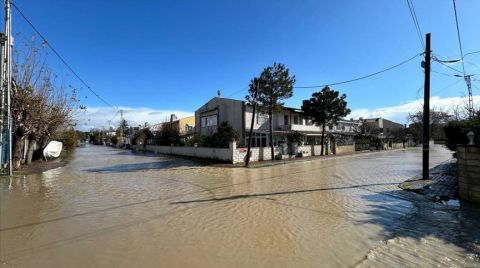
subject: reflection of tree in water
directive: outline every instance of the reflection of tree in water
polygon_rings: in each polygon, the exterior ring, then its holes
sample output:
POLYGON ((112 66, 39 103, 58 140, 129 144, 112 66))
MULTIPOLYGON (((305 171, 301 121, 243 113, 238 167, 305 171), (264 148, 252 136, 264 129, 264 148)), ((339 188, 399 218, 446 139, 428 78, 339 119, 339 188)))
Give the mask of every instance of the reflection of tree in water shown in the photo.
POLYGON ((425 265, 430 262, 433 266, 455 265, 452 261, 462 266, 476 266, 480 264, 480 234, 479 230, 480 222, 480 207, 463 203, 458 207, 454 207, 432 202, 420 196, 402 191, 388 191, 363 196, 370 204, 370 209, 367 213, 368 218, 357 221, 358 224, 374 224, 383 228, 381 235, 387 239, 387 243, 372 250, 363 261, 362 265, 371 266, 373 261, 377 265, 425 265), (406 202, 412 205, 412 213, 406 216, 401 216, 406 208, 403 202, 398 202, 406 198, 413 203, 406 202), (385 198, 386 194, 395 198, 385 198))

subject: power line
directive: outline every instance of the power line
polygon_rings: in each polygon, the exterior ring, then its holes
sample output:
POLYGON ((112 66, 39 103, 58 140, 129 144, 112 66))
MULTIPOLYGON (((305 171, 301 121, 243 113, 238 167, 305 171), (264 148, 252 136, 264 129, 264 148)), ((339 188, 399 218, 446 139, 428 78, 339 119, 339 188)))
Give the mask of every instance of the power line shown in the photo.
POLYGON ((439 60, 435 57, 433 58, 431 58, 435 61, 446 67, 459 73, 463 75, 464 74, 463 72, 448 65, 439 60))
POLYGON ((455 77, 455 75, 441 72, 433 70, 432 68, 431 71, 431 72, 439 74, 446 76, 453 77, 455 77))
POLYGON ((433 94, 437 94, 451 87, 452 87, 457 84, 461 82, 463 80, 458 80, 450 84, 445 87, 435 91, 436 92, 431 93, 433 94))
POLYGON ((111 121, 119 114, 120 110, 119 108, 118 111, 117 109, 115 113, 110 120, 107 121, 111 121))
POLYGON ((463 60, 464 56, 463 51, 460 34, 458 19, 456 7, 456 0, 452 0, 453 2, 454 11, 455 17, 456 26, 458 41, 461 55, 462 61, 462 68, 464 76, 466 75, 465 70, 465 68, 463 60))
POLYGON ((11 4, 17 11, 21 16, 30 26, 43 40, 44 44, 46 44, 62 62, 72 73, 75 77, 91 91, 95 96, 105 104, 110 107, 117 110, 119 109, 113 106, 109 103, 97 93, 86 83, 84 79, 82 79, 59 53, 48 41, 40 32, 34 25, 18 7, 15 3, 11 2, 11 4))
POLYGON ((420 42, 422 48, 425 49, 425 46, 422 33, 419 25, 418 18, 417 18, 413 3, 411 0, 406 0, 409 8, 410 14, 414 23, 414 25, 416 29, 417 34, 419 38, 420 42))
POLYGON ((467 53, 462 57, 462 61, 463 59, 463 58, 467 56, 468 55, 479 53, 480 53, 480 49, 479 51, 475 51, 467 53))
POLYGON ((422 53, 416 54, 412 57, 408 59, 390 67, 381 70, 368 75, 362 76, 360 77, 347 80, 338 82, 325 84, 321 85, 311 86, 296 86, 293 88, 321 88, 327 86, 331 86, 343 84, 352 82, 368 78, 379 74, 390 70, 398 67, 410 61, 423 54, 423 51, 422 53))
POLYGON ((243 91, 248 89, 250 87, 245 87, 245 88, 235 91, 226 96, 225 98, 228 98, 233 96, 243 91))

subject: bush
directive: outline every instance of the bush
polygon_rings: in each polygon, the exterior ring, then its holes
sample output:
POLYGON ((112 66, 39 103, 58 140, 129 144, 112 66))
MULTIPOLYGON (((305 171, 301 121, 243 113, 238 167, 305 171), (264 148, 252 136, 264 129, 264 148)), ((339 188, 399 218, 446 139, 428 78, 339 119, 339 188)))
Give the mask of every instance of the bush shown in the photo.
POLYGON ((185 143, 187 144, 185 145, 192 146, 196 144, 199 146, 207 147, 222 148, 228 148, 231 141, 234 140, 238 141, 239 137, 238 133, 230 126, 228 122, 223 122, 218 128, 217 132, 213 134, 208 136, 200 135, 196 135, 185 143))
POLYGON ((210 147, 221 148, 227 148, 229 147, 229 143, 233 140, 238 140, 239 136, 237 132, 230 126, 228 122, 223 122, 219 127, 217 132, 210 136, 206 136, 204 142, 204 146, 210 147))
POLYGON ((53 136, 53 140, 56 140, 62 142, 63 146, 63 150, 68 151, 66 152, 71 152, 75 150, 77 143, 78 136, 76 131, 71 130, 69 131, 65 131, 57 133, 53 136))
POLYGON ((287 140, 292 143, 299 143, 304 140, 303 139, 304 135, 301 133, 297 131, 293 131, 293 132, 288 134, 287 136, 287 140))
POLYGON ((155 141, 157 145, 167 145, 167 146, 172 144, 176 145, 180 144, 179 130, 175 128, 174 124, 165 123, 155 137, 155 141))
POLYGON ((197 134, 190 139, 185 142, 185 146, 194 146, 196 143, 199 146, 204 146, 206 137, 202 135, 197 134))
POLYGON ((446 145, 450 150, 455 151, 457 144, 468 144, 468 139, 466 135, 469 131, 473 131, 475 134, 475 143, 480 145, 480 114, 477 114, 477 116, 470 120, 453 121, 449 122, 444 128, 445 135, 447 140, 446 145))

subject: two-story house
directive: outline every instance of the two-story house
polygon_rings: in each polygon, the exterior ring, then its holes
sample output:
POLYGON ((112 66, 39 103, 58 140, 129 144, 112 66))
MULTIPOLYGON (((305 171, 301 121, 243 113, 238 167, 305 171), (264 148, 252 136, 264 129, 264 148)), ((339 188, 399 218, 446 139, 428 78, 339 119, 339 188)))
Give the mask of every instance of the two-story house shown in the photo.
MULTIPOLYGON (((241 138, 240 143, 244 145, 247 144, 249 134, 252 120, 253 107, 244 101, 215 97, 195 111, 196 134, 209 135, 215 133, 222 122, 228 122, 241 138)), ((273 144, 276 146, 286 143, 288 134, 296 131, 302 133, 304 137, 303 143, 312 145, 321 143, 321 127, 315 124, 309 119, 305 117, 300 109, 285 107, 273 114, 273 144)), ((269 117, 267 111, 257 110, 253 123, 252 147, 266 147, 270 145, 269 130, 269 117)), ((351 120, 341 120, 331 128, 327 127, 327 133, 335 136, 344 135, 351 136, 352 143, 360 121, 351 120)))

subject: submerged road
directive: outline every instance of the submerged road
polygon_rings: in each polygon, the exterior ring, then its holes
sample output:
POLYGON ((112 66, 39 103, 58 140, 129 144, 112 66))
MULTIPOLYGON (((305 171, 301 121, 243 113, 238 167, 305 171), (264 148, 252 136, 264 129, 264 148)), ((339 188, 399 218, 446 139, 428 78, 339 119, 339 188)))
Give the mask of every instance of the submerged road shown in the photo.
MULTIPOLYGON (((252 169, 202 166, 192 161, 173 157, 135 154, 128 151, 96 146, 77 149, 70 163, 66 166, 39 174, 0 178, 0 267, 387 267, 480 267, 480 209, 467 205, 453 206, 434 203, 421 196, 399 190, 397 184, 421 172, 421 148, 347 156, 252 169)), ((441 147, 434 147, 431 153, 431 167, 451 158, 451 153, 441 147)))

